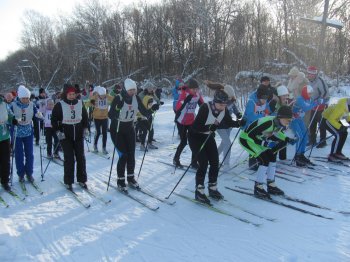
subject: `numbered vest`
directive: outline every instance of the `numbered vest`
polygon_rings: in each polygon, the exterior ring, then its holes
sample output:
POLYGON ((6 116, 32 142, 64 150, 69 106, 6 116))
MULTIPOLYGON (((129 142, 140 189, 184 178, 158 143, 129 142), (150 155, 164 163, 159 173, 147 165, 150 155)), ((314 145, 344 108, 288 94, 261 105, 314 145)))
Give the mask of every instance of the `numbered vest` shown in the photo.
POLYGON ((44 124, 45 122, 45 127, 52 127, 51 122, 52 110, 46 110, 45 115, 44 124))
POLYGON ((8 119, 8 113, 6 105, 7 104, 3 102, 3 103, 0 104, 0 125, 5 125, 7 123, 8 119))
POLYGON ((124 102, 123 106, 120 111, 119 116, 119 121, 123 122, 127 122, 134 121, 135 118, 138 111, 138 104, 136 96, 134 95, 132 99, 132 103, 130 105, 124 102))
POLYGON ((62 101, 60 101, 62 109, 63 117, 62 123, 65 124, 69 125, 73 125, 81 122, 82 118, 82 101, 78 99, 78 103, 74 105, 67 104, 66 102, 62 101))
POLYGON ((18 120, 18 124, 21 125, 28 125, 32 123, 33 115, 34 117, 34 112, 33 103, 29 101, 29 105, 25 108, 21 108, 15 103, 13 103, 13 110, 15 118, 18 120))
POLYGON ((108 108, 107 97, 103 98, 105 99, 98 98, 95 104, 95 107, 101 110, 109 109, 108 108))
MULTIPOLYGON (((223 119, 225 115, 225 110, 221 111, 217 117, 214 116, 213 113, 210 103, 207 103, 209 110, 209 111, 205 125, 210 125, 214 124, 218 125, 223 119)), ((204 132, 207 134, 209 134, 209 132, 204 132)))
POLYGON ((260 115, 265 116, 266 114, 266 108, 267 104, 266 103, 262 105, 259 105, 255 104, 254 111, 254 112, 256 115, 260 115))

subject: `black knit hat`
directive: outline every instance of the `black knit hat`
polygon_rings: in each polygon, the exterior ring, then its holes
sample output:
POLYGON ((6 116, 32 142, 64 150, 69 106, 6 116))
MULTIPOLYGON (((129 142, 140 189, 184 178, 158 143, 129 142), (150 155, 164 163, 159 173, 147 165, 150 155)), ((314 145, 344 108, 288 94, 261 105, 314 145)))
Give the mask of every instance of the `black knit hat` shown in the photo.
POLYGON ((260 99, 268 99, 270 96, 270 92, 268 88, 269 87, 263 86, 265 85, 260 85, 257 90, 257 98, 260 99))
POLYGON ((39 90, 39 94, 45 93, 45 89, 44 88, 40 88, 39 90))
POLYGON ((229 98, 226 92, 222 90, 218 90, 216 91, 215 92, 213 102, 216 103, 227 104, 229 100, 229 98))
POLYGON ((260 80, 260 84, 261 83, 265 81, 270 81, 270 78, 267 76, 262 76, 260 80))
POLYGON ((282 106, 278 109, 277 116, 277 118, 284 118, 291 119, 293 117, 292 108, 289 106, 284 105, 282 106))

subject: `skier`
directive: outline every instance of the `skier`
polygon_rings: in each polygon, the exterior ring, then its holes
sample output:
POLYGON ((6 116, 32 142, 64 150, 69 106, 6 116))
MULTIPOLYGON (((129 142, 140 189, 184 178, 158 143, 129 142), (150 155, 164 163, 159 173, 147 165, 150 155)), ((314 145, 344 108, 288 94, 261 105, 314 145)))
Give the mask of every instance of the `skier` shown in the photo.
POLYGON ((84 136, 88 136, 88 117, 87 112, 81 101, 76 98, 76 88, 70 84, 65 84, 63 88, 62 99, 54 107, 52 113, 51 122, 53 130, 56 132, 57 136, 60 141, 64 156, 64 183, 69 190, 73 190, 75 167, 75 160, 77 164, 77 181, 80 186, 87 189, 87 184, 86 161, 84 151, 84 136))
POLYGON ((143 116, 151 117, 152 112, 159 110, 159 105, 157 104, 152 105, 151 109, 149 110, 144 107, 140 99, 136 94, 137 88, 136 83, 131 79, 127 78, 124 83, 125 90, 122 90, 120 94, 116 95, 111 105, 108 115, 111 120, 110 130, 111 138, 119 155, 117 167, 118 178, 117 183, 119 189, 123 191, 127 191, 125 181, 125 167, 127 167, 127 177, 128 185, 134 188, 140 188, 134 176, 135 162, 135 154, 136 140, 134 126, 134 121, 139 110, 143 116))
POLYGON ((297 138, 295 158, 296 164, 297 166, 301 166, 312 165, 312 162, 307 158, 304 155, 308 141, 308 133, 307 128, 303 120, 306 112, 319 105, 319 103, 311 98, 313 92, 313 88, 309 85, 304 86, 301 92, 301 95, 297 97, 292 109, 294 118, 290 124, 291 129, 293 130, 297 138))
MULTIPOLYGON (((267 101, 271 95, 269 89, 265 87, 267 86, 261 85, 260 85, 256 91, 251 94, 247 103, 243 118, 246 122, 243 128, 244 129, 246 129, 251 123, 260 118, 271 114, 271 110, 267 101)), ((249 157, 248 164, 249 168, 256 171, 258 167, 257 162, 257 160, 252 156, 249 157)))
POLYGON ((1 150, 0 159, 0 178, 2 187, 7 191, 10 191, 11 189, 9 185, 10 165, 11 150, 10 145, 10 132, 8 127, 10 124, 17 125, 17 120, 13 116, 12 112, 8 108, 4 97, 0 95, 0 152, 1 150))
POLYGON ((18 98, 11 104, 10 108, 18 122, 17 131, 15 131, 15 158, 17 173, 19 177, 19 182, 24 183, 24 176, 27 176, 28 181, 34 182, 33 173, 34 154, 33 151, 33 121, 39 121, 36 119, 43 119, 42 114, 38 112, 33 102, 30 101, 30 91, 22 85, 18 89, 18 98))
POLYGON ((287 137, 282 131, 287 128, 292 119, 292 109, 288 106, 281 106, 278 111, 276 116, 268 116, 258 119, 249 125, 240 135, 240 143, 244 150, 245 150, 251 155, 258 159, 258 167, 254 189, 254 195, 261 198, 270 198, 270 194, 277 195, 283 195, 284 193, 281 189, 276 186, 275 182, 276 160, 276 155, 277 151, 286 146, 286 143, 295 143, 294 139, 287 137), (267 192, 264 188, 264 183, 266 183, 266 174, 267 176, 267 192))
POLYGON ((210 201, 204 193, 204 184, 206 172, 207 172, 208 164, 210 165, 208 177, 209 177, 208 186, 209 196, 215 200, 219 200, 224 198, 217 188, 217 181, 219 166, 219 156, 214 134, 220 124, 224 122, 228 127, 240 127, 239 122, 232 120, 231 116, 226 107, 229 101, 229 97, 225 91, 221 90, 214 91, 215 92, 213 101, 201 105, 197 115, 189 131, 188 137, 191 150, 196 153, 194 160, 199 162, 199 166, 196 173, 196 184, 195 199, 206 204, 210 204, 210 201))
MULTIPOLYGON (((175 166, 182 167, 180 160, 180 156, 183 150, 187 144, 187 137, 188 131, 193 122, 195 118, 195 110, 198 104, 199 106, 204 103, 203 97, 200 95, 198 82, 194 79, 189 79, 186 84, 183 88, 176 106, 176 114, 175 119, 180 135, 180 143, 177 148, 175 155, 173 159, 173 163, 175 166)), ((196 152, 192 151, 191 166, 196 169, 198 166, 197 162, 194 158, 196 152)))
POLYGON ((46 100, 46 104, 45 108, 43 108, 44 115, 44 119, 45 135, 47 147, 47 157, 50 158, 55 157, 53 158, 61 159, 58 152, 59 150, 58 146, 59 144, 58 138, 52 127, 51 121, 52 111, 55 105, 53 99, 48 99, 46 100), (54 140, 54 143, 52 143, 52 140, 54 140), (52 150, 52 146, 53 148, 55 150, 52 150))
POLYGON ((94 152, 98 153, 98 148, 97 146, 99 137, 101 133, 102 128, 102 153, 106 155, 108 154, 106 147, 107 140, 108 118, 108 107, 111 103, 114 97, 107 94, 106 90, 103 86, 98 86, 93 90, 95 91, 93 95, 90 100, 90 102, 94 107, 93 113, 93 117, 95 125, 95 129, 96 131, 94 139, 94 152))
MULTIPOLYGON (((329 99, 329 95, 328 86, 326 82, 318 75, 318 69, 314 66, 309 66, 307 69, 308 76, 307 76, 314 91, 313 95, 313 99, 315 100, 320 98, 323 99, 323 103, 316 108, 311 110, 309 122, 313 117, 313 120, 310 125, 309 132, 309 141, 311 145, 316 144, 316 140, 317 124, 319 124, 320 142, 317 146, 317 148, 322 148, 327 146, 326 139, 326 127, 322 121, 322 113, 327 107, 329 99)), ((308 123, 305 125, 308 126, 308 123)))
POLYGON ((328 157, 328 161, 334 162, 344 160, 348 160, 350 159, 342 154, 342 150, 348 134, 348 124, 350 121, 350 98, 340 98, 337 103, 329 107, 324 111, 322 115, 324 124, 329 132, 335 137, 332 143, 331 151, 328 157), (344 124, 342 122, 347 120, 344 124))

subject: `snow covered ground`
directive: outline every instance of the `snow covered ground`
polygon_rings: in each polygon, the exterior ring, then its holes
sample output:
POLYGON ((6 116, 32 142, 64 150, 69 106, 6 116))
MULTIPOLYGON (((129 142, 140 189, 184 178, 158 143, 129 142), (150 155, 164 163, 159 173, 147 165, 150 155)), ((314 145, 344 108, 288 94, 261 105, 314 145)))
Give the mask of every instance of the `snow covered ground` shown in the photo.
MULTIPOLYGON (((36 181, 45 192, 42 197, 28 184, 29 196, 22 202, 1 191, 0 195, 10 204, 9 208, 0 207, 0 261, 211 261, 350 261, 350 217, 336 212, 335 210, 350 211, 350 178, 349 167, 331 166, 344 172, 317 167, 320 171, 283 166, 278 170, 288 169, 290 175, 279 174, 293 182, 277 178, 276 182, 288 195, 300 198, 332 209, 332 211, 317 208, 277 198, 280 201, 333 219, 331 220, 317 217, 228 190, 225 186, 233 188, 240 186, 252 188, 254 176, 242 171, 246 170, 246 162, 228 172, 220 172, 219 189, 229 202, 214 203, 214 205, 236 216, 261 225, 255 226, 216 212, 175 195, 169 198, 177 203, 173 206, 161 203, 138 192, 130 192, 159 207, 158 211, 152 211, 110 188, 108 192, 104 183, 108 178, 111 161, 86 151, 88 176, 90 188, 112 202, 106 205, 97 199, 87 196, 77 188, 77 192, 83 194, 85 200, 91 202, 91 207, 86 209, 69 194, 59 182, 63 175, 63 167, 53 163, 49 166, 44 182, 40 182, 40 165, 39 148, 35 147, 35 171, 36 181), (243 209, 256 215, 249 214, 241 210, 243 209)), ((156 115, 155 122, 155 135, 159 149, 147 152, 139 180, 141 186, 163 197, 167 196, 183 173, 182 169, 173 174, 173 168, 159 162, 159 160, 171 162, 178 139, 172 138, 173 126, 173 113, 169 99, 156 115)), ((188 172, 175 192, 194 197, 194 172, 188 172)), ((235 141, 232 149, 231 166, 245 159, 247 155, 235 141)), ((330 149, 330 140, 327 148, 313 150, 313 156, 326 156, 330 149)), ((143 154, 137 145, 137 155, 136 174, 139 169, 143 154)), ((189 162, 190 150, 188 146, 180 159, 185 163, 189 162)), ((17 193, 22 194, 15 175, 14 180, 14 188, 17 193)), ((343 153, 350 156, 350 148, 348 140, 343 153)), ((116 182, 115 160, 113 169, 112 182, 116 182)), ((294 149, 288 148, 288 158, 292 158, 294 149)), ((112 144, 109 138, 108 149, 112 152, 112 144)), ((237 130, 232 131, 233 138, 237 130)), ((48 162, 44 158, 43 165, 48 162)))

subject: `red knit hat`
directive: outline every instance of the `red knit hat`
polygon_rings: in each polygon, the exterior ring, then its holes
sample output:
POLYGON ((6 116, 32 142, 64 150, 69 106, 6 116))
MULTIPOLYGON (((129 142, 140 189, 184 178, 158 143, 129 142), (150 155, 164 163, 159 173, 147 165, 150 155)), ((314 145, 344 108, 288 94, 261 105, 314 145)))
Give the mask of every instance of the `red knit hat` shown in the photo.
POLYGON ((314 66, 308 66, 307 71, 308 74, 311 74, 316 75, 318 72, 317 68, 314 66))

